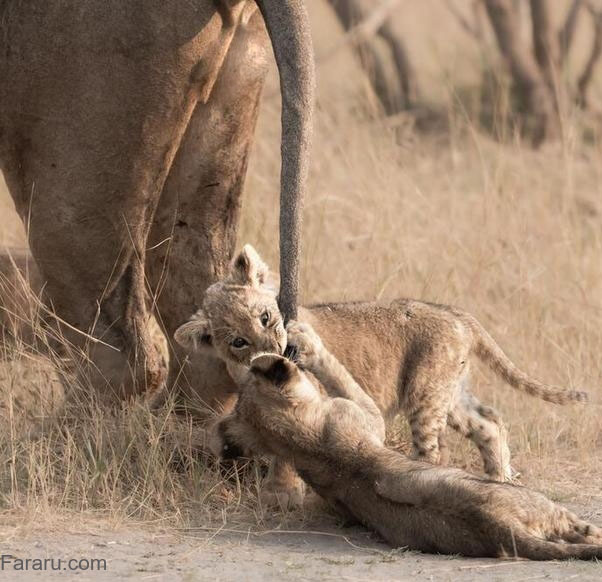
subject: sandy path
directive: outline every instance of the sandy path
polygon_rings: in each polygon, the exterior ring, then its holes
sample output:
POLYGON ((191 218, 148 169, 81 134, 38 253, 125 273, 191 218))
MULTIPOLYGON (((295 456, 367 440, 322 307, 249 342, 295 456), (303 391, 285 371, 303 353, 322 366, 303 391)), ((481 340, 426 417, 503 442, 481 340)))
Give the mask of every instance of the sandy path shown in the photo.
POLYGON ((190 582, 208 580, 262 581, 300 580, 346 580, 375 582, 389 580, 443 581, 496 580, 602 580, 602 564, 577 562, 535 562, 453 558, 394 551, 376 541, 364 530, 356 528, 342 530, 320 525, 318 534, 307 531, 250 533, 189 531, 180 533, 128 529, 113 531, 108 529, 63 533, 35 533, 24 539, 13 539, 8 535, 0 546, 0 556, 13 555, 13 562, 6 564, 0 574, 1 580, 128 580, 177 581, 190 582), (106 571, 68 571, 24 572, 13 570, 14 558, 106 559, 106 571))

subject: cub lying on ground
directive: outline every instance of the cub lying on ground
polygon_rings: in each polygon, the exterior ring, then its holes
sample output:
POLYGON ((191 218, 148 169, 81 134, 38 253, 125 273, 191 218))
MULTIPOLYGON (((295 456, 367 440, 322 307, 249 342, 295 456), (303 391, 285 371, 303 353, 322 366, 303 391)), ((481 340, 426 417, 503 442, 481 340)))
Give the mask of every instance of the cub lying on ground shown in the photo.
POLYGON ((310 327, 303 324, 293 324, 289 329, 289 340, 299 347, 299 363, 316 376, 334 398, 323 394, 294 363, 276 354, 259 355, 253 359, 234 411, 214 426, 212 442, 215 454, 230 453, 240 447, 247 447, 290 460, 304 480, 323 497, 381 535, 393 546, 429 552, 487 557, 515 556, 537 560, 577 558, 584 559, 602 558, 602 530, 585 522, 541 494, 523 487, 483 479, 458 469, 437 467, 410 459, 384 446, 384 421, 375 403, 356 383, 344 367, 326 350, 310 327))
MULTIPOLYGON (((552 388, 530 378, 513 364, 473 316, 452 307, 403 299, 385 305, 372 302, 317 305, 299 309, 299 320, 310 323, 322 337, 326 346, 343 364, 359 384, 372 398, 387 421, 403 410, 409 419, 413 442, 413 457, 434 463, 445 462, 444 432, 447 424, 474 442, 480 451, 487 475, 496 480, 509 480, 512 476, 506 430, 499 416, 492 408, 482 405, 468 388, 469 358, 473 353, 515 388, 548 401, 563 404, 570 401, 585 400, 585 393, 552 388)), ((276 291, 268 284, 268 269, 251 245, 246 245, 234 261, 228 277, 207 289, 202 308, 176 331, 175 338, 181 345, 209 351, 225 361, 234 380, 239 381, 253 357, 262 351, 282 354, 287 343, 286 332, 277 305, 276 291)))

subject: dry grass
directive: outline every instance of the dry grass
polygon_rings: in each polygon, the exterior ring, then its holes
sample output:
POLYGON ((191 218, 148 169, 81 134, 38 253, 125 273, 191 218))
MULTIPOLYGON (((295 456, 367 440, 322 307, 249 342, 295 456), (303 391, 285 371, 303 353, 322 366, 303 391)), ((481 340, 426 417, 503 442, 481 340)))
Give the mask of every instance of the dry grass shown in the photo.
MULTIPOLYGON (((304 228, 303 288, 305 301, 384 298, 408 296, 458 305, 474 313, 520 366, 545 382, 590 390, 593 402, 584 407, 559 408, 518 394, 486 371, 475 372, 475 390, 484 401, 500 409, 509 426, 515 463, 526 481, 565 501, 591 502, 599 493, 602 382, 602 212, 600 146, 592 128, 583 140, 584 121, 576 116, 565 120, 566 140, 534 152, 509 130, 504 143, 496 142, 479 126, 475 112, 464 107, 464 88, 480 76, 480 59, 473 46, 434 2, 421 2, 404 13, 411 22, 410 41, 424 54, 423 90, 444 114, 447 130, 423 136, 414 132, 407 116, 386 121, 375 116, 365 82, 344 50, 320 66, 320 95, 310 193, 307 201, 304 228), (440 24, 436 40, 426 27, 430 21, 440 24)), ((219 473, 195 453, 197 434, 192 424, 170 417, 171 404, 153 415, 144 404, 109 412, 81 395, 90 392, 79 386, 65 413, 36 434, 18 434, 14 412, 0 435, 0 506, 6 515, 80 511, 101 513, 114 519, 165 520, 175 523, 221 524, 235 520, 263 521, 266 517, 252 492, 261 484, 260 469, 253 467, 242 482, 234 478, 225 484, 219 473)), ((273 79, 268 86, 246 191, 240 241, 251 242, 275 265, 277 257, 278 106, 273 79)), ((38 358, 34 361, 18 346, 1 365, 0 386, 5 396, 27 385, 37 395, 62 363, 38 358)), ((311 2, 319 54, 334 42, 332 18, 317 0, 311 2)), ((23 235, 3 196, 0 241, 8 245, 23 242, 23 235)), ((457 464, 476 468, 477 454, 466 442, 456 440, 453 453, 457 464)))
MULTIPOLYGON (((101 401, 89 382, 88 370, 94 365, 84 350, 73 345, 55 328, 44 325, 39 300, 22 277, 7 277, 0 271, 0 420, 0 523, 9 526, 14 536, 65 522, 71 516, 87 517, 93 522, 108 520, 114 527, 131 522, 186 528, 203 527, 218 531, 227 526, 246 527, 250 524, 269 526, 274 517, 274 511, 262 506, 257 494, 265 478, 267 466, 263 460, 237 462, 230 466, 219 466, 208 456, 204 430, 191 418, 175 412, 176 404, 171 398, 158 409, 142 399, 119 406, 101 401)), ((279 525, 288 516, 286 512, 279 516, 279 525)))

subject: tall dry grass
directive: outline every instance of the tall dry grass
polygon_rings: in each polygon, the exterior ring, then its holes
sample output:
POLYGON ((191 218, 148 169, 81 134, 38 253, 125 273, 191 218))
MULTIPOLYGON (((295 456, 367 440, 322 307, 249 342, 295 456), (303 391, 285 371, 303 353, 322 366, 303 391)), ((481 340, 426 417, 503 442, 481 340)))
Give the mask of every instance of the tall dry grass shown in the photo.
MULTIPOLYGON (((406 27, 422 79, 422 88, 442 121, 428 134, 413 131, 411 115, 385 120, 378 115, 365 81, 347 50, 319 63, 319 97, 310 190, 305 212, 302 284, 304 301, 411 297, 461 306, 476 315, 518 365, 543 381, 591 391, 590 405, 561 408, 518 394, 478 365, 474 374, 474 390, 484 402, 499 408, 509 427, 514 463, 525 481, 558 498, 587 504, 600 497, 602 363, 602 242, 601 149, 595 126, 575 113, 564 120, 565 140, 533 152, 505 122, 503 95, 489 105, 504 140, 495 140, 481 123, 479 83, 484 57, 445 14, 439 2, 406 3, 399 25, 406 27)), ((172 523, 220 524, 237 520, 264 520, 267 516, 253 495, 263 479, 258 465, 227 480, 197 450, 199 436, 192 422, 171 416, 172 402, 153 414, 144 403, 111 411, 101 407, 52 349, 53 343, 39 338, 40 353, 34 355, 17 341, 1 361, 0 387, 6 403, 0 435, 0 506, 5 515, 83 511, 121 519, 166 520, 172 523), (50 416, 41 397, 58 376, 67 377, 72 393, 59 417, 50 416), (25 388, 41 411, 33 421, 45 420, 37 431, 23 430, 14 396, 25 388)), ((268 83, 247 184, 239 242, 252 242, 273 266, 277 264, 278 101, 275 78, 268 83)), ((339 30, 321 0, 310 1, 318 55, 327 53, 339 30)), ((0 238, 4 244, 23 243, 23 235, 5 197, 0 199, 2 218, 0 238)), ((464 440, 454 439, 454 463, 480 470, 476 452, 464 440)), ((30 313, 36 337, 45 338, 34 312, 30 313)))

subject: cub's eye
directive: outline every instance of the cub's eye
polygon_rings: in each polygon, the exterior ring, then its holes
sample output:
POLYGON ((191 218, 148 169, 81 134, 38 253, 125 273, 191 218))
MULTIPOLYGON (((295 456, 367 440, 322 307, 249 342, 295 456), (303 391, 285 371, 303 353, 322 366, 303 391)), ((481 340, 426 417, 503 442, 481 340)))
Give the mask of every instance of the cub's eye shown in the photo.
POLYGON ((267 311, 266 311, 261 314, 260 319, 261 322, 264 327, 269 323, 270 319, 270 313, 267 311))
POLYGON ((240 349, 248 345, 250 343, 242 337, 238 337, 233 340, 232 341, 230 345, 236 349, 240 349))

